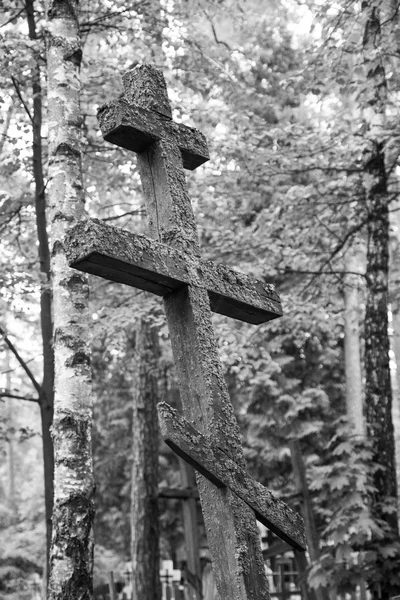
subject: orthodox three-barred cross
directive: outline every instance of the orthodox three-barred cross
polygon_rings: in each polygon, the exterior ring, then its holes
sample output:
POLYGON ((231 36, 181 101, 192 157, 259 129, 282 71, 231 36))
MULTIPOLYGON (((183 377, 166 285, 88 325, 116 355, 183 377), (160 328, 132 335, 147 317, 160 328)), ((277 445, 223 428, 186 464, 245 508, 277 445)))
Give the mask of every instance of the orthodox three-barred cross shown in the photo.
POLYGON ((267 600, 269 595, 256 522, 256 518, 295 549, 305 550, 305 539, 302 518, 247 474, 240 436, 218 355, 211 318, 211 311, 256 324, 281 316, 280 300, 272 285, 257 281, 230 268, 201 259, 194 215, 188 194, 183 168, 194 169, 209 159, 206 140, 199 131, 173 121, 165 81, 161 72, 149 65, 140 65, 123 76, 125 93, 123 97, 104 106, 99 111, 99 120, 104 139, 138 153, 138 161, 146 203, 151 239, 92 220, 84 221, 73 228, 66 241, 69 262, 74 268, 151 292, 163 297, 184 413, 183 417, 165 403, 158 406, 162 435, 175 452, 196 468, 201 503, 217 587, 221 600, 267 600))

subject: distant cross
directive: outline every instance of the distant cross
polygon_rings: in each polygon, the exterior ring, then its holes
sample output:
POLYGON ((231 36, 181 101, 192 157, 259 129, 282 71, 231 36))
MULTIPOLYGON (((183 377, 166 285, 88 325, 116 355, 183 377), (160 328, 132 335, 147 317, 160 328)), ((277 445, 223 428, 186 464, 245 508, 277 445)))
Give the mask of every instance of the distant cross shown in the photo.
POLYGON ((173 560, 163 560, 162 565, 160 571, 160 575, 161 581, 170 584, 173 582, 180 582, 181 578, 181 571, 173 568, 173 560))
POLYGON ((280 301, 272 286, 255 280, 230 268, 201 259, 194 216, 187 190, 183 168, 194 169, 208 159, 207 142, 200 132, 172 120, 165 81, 161 72, 151 66, 140 65, 123 76, 125 96, 102 107, 99 111, 99 120, 104 139, 137 153, 152 240, 93 220, 82 222, 72 229, 66 242, 70 265, 78 269, 149 291, 163 297, 183 406, 184 416, 179 415, 164 402, 159 407, 161 428, 165 441, 198 471, 198 486, 217 587, 221 600, 268 600, 269 594, 255 517, 298 551, 306 549, 302 518, 247 474, 239 430, 233 411, 218 354, 210 310, 251 323, 261 323, 281 315, 280 301))
MULTIPOLYGON (((181 571, 173 568, 173 560, 162 560, 162 566, 160 570, 160 578, 162 585, 162 596, 163 600, 168 600, 172 599, 172 595, 174 591, 174 586, 181 581, 181 571)), ((174 596, 175 599, 175 593, 174 596)))

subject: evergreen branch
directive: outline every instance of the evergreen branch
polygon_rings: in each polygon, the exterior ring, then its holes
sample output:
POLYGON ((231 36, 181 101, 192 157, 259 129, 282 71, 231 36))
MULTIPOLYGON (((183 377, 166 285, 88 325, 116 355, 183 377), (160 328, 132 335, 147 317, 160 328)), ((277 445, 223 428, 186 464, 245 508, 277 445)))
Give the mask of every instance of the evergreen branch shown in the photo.
POLYGON ((12 83, 21 102, 31 122, 33 123, 33 118, 28 107, 23 98, 20 90, 19 83, 14 76, 11 76, 12 83))
POLYGON ((35 378, 32 372, 26 363, 20 355, 12 343, 9 339, 2 327, 0 327, 0 333, 3 337, 5 342, 18 361, 32 383, 36 391, 40 396, 42 389, 40 385, 35 378))

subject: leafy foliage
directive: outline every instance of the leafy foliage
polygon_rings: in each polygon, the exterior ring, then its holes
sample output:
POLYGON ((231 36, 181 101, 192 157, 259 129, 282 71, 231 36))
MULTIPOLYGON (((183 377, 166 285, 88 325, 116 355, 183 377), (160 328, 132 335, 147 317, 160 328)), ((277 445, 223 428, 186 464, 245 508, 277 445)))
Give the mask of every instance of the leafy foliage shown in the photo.
MULTIPOLYGON (((170 91, 175 118, 202 129, 210 144, 211 162, 187 176, 204 254, 276 285, 283 298, 285 317, 257 328, 217 317, 213 318, 229 388, 242 428, 249 467, 255 477, 287 498, 295 492, 287 440, 299 438, 307 468, 321 540, 321 559, 310 568, 310 583, 347 592, 361 581, 378 582, 383 561, 395 565, 398 558, 398 541, 370 510, 371 473, 382 467, 372 461, 370 444, 352 438, 344 422, 343 281, 345 254, 355 242, 365 245, 365 167, 372 141, 367 129, 369 114, 357 100, 375 92, 361 61, 363 22, 359 4, 345 1, 319 3, 269 0, 177 2, 132 2, 97 0, 80 4, 80 20, 84 43, 82 104, 85 184, 88 213, 141 234, 146 231, 138 173, 131 155, 102 141, 97 128, 96 109, 122 91, 120 75, 139 61, 151 61, 163 67, 170 91)), ((39 273, 35 243, 30 143, 32 98, 31 66, 38 59, 45 90, 44 39, 44 6, 35 1, 39 39, 33 43, 27 36, 23 2, 13 0, 7 7, 0 78, 4 94, 0 102, 2 124, 0 193, 1 269, 0 282, 5 299, 4 314, 17 314, 17 331, 29 331, 37 339, 39 273)), ((93 278, 91 282, 93 326, 94 422, 94 454, 97 482, 96 539, 101 548, 98 565, 129 556, 130 441, 132 429, 130 399, 133 382, 130 367, 135 321, 148 307, 147 295, 93 278)), ((387 66, 388 103, 384 145, 387 153, 392 199, 399 192, 395 172, 398 160, 398 45, 395 15, 385 1, 381 54, 375 58, 387 66)), ((172 556, 183 539, 178 502, 162 502, 163 552, 172 556)), ((163 341, 163 365, 167 374, 166 395, 171 391, 172 360, 163 318, 156 300, 153 313, 163 341)), ((174 486, 180 482, 174 456, 164 449, 160 458, 163 483, 174 486)), ((38 491, 29 536, 35 539, 43 514, 38 491)), ((19 539, 4 507, 1 513, 2 533, 19 539)), ((29 393, 28 383, 21 376, 12 385, 29 393)), ((4 418, 0 420, 5 439, 8 433, 4 418)), ((7 475, 1 471, 1 482, 4 489, 7 475)))

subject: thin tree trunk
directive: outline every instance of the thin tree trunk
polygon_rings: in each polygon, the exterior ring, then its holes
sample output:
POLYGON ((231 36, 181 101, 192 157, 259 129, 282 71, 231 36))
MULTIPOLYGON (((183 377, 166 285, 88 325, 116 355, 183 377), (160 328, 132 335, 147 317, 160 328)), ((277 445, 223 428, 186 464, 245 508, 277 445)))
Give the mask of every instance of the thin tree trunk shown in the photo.
POLYGON ((77 17, 78 3, 73 0, 49 0, 47 16, 48 20, 47 37, 49 148, 49 220, 51 227, 51 257, 54 321, 55 385, 53 436, 55 463, 53 530, 51 553, 50 600, 89 600, 92 596, 92 563, 93 551, 92 528, 94 514, 93 495, 93 474, 91 440, 91 425, 92 415, 87 277, 69 268, 66 260, 63 243, 66 230, 84 215, 84 202, 81 166, 81 136, 80 83, 81 43, 77 17))
POLYGON ((389 279, 390 297, 390 301, 392 316, 392 348, 396 365, 396 369, 392 374, 392 387, 393 393, 392 416, 395 438, 395 446, 397 478, 398 518, 398 525, 400 529, 400 213, 400 202, 396 201, 391 208, 391 216, 390 220, 393 232, 390 256, 390 275, 389 279))
MULTIPOLYGON (((18 519, 18 505, 16 495, 15 466, 15 442, 14 423, 12 407, 12 399, 7 399, 6 401, 9 432, 8 437, 8 464, 9 476, 8 499, 8 505, 11 515, 11 524, 15 524, 18 519)), ((6 390, 11 390, 10 355, 10 351, 8 347, 5 350, 6 390)))
MULTIPOLYGON (((35 186, 35 207, 41 280, 40 316, 43 356, 43 377, 39 399, 41 418, 44 472, 46 534, 46 573, 48 578, 48 567, 49 563, 52 528, 54 461, 53 445, 50 432, 53 420, 54 390, 54 355, 52 339, 53 334, 49 244, 47 231, 45 197, 45 190, 42 157, 42 96, 40 68, 36 60, 31 72, 32 80, 33 102, 33 171, 35 186)), ((33 0, 27 0, 25 5, 30 39, 35 41, 37 38, 33 0)))
MULTIPOLYGON (((365 326, 365 408, 367 435, 372 443, 374 461, 384 466, 373 474, 373 481, 377 491, 372 498, 372 514, 386 522, 391 532, 387 538, 389 543, 392 536, 398 537, 397 517, 395 513, 389 514, 382 509, 391 497, 397 502, 397 491, 394 436, 392 417, 392 395, 389 362, 388 307, 388 269, 389 231, 387 178, 384 149, 385 125, 385 116, 387 93, 385 70, 380 57, 380 40, 381 32, 380 13, 376 3, 369 0, 363 0, 362 9, 365 22, 363 45, 363 57, 367 75, 364 97, 364 101, 368 146, 368 158, 365 168, 364 186, 368 216, 368 242, 366 276, 367 280, 365 326)), ((399 586, 390 583, 390 562, 378 556, 376 565, 379 576, 370 586, 373 597, 386 599, 400 593, 399 586)))
POLYGON ((345 258, 345 270, 348 272, 344 279, 344 301, 345 305, 344 320, 344 344, 345 366, 346 390, 346 405, 348 418, 356 435, 365 436, 365 431, 363 411, 362 377, 361 360, 359 316, 359 293, 360 277, 355 274, 359 266, 355 256, 347 254, 345 258))
POLYGON ((1 156, 7 135, 10 124, 13 111, 13 99, 11 99, 11 101, 7 109, 0 136, 0 156, 1 156))
POLYGON ((158 418, 156 404, 160 400, 158 384, 160 377, 159 361, 161 356, 157 330, 143 317, 138 326, 136 341, 136 363, 137 367, 136 392, 133 396, 133 451, 131 509, 131 543, 133 600, 159 600, 161 596, 161 587, 159 575, 159 527, 158 504, 158 457, 159 441, 158 418))
MULTIPOLYGON (((305 467, 302 456, 299 441, 296 439, 289 442, 294 476, 297 490, 301 495, 301 511, 304 521, 309 556, 311 563, 317 562, 320 557, 320 541, 318 532, 316 526, 314 514, 306 478, 306 474, 305 467)), ((329 600, 327 588, 319 587, 311 593, 315 596, 317 600, 329 600)))
MULTIPOLYGON (((398 525, 400 530, 400 201, 399 196, 400 178, 393 166, 397 164, 398 158, 398 148, 395 143, 386 154, 386 164, 391 176, 388 183, 390 196, 395 199, 391 201, 389 218, 391 229, 391 250, 389 258, 389 285, 393 335, 392 340, 392 349, 395 355, 396 370, 392 377, 393 400, 392 413, 395 437, 395 446, 397 473, 398 525)), ((392 86, 398 88, 400 81, 400 20, 398 0, 389 0, 388 12, 384 15, 390 25, 390 33, 393 43, 393 52, 390 58, 392 64, 393 78, 391 82, 392 86)))
MULTIPOLYGON (((201 600, 202 596, 202 589, 199 542, 197 518, 197 502, 195 498, 187 498, 182 500, 184 530, 187 564, 187 569, 195 585, 191 585, 188 591, 188 600, 201 600)), ((194 469, 187 463, 183 459, 179 459, 182 489, 196 488, 196 477, 194 469)))

